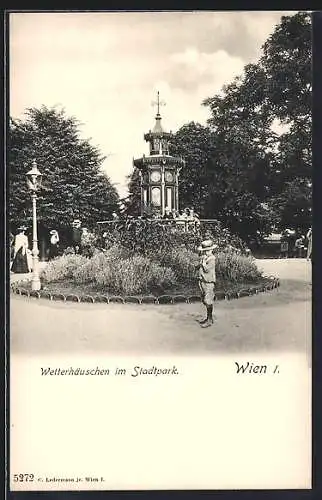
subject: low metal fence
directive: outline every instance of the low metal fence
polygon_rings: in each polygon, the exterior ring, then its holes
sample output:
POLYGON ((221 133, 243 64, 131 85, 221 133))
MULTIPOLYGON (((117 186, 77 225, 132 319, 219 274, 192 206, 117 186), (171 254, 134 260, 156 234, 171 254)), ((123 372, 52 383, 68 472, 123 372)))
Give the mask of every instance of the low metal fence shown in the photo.
POLYGON ((150 223, 155 223, 164 225, 172 227, 177 230, 183 232, 198 232, 202 229, 207 229, 208 225, 210 230, 211 226, 219 225, 219 221, 215 219, 207 219, 187 220, 176 218, 178 219, 145 219, 138 217, 132 217, 127 219, 111 220, 100 221, 97 223, 99 227, 105 230, 109 229, 111 230, 115 228, 119 224, 124 222, 139 221, 144 220, 150 223))

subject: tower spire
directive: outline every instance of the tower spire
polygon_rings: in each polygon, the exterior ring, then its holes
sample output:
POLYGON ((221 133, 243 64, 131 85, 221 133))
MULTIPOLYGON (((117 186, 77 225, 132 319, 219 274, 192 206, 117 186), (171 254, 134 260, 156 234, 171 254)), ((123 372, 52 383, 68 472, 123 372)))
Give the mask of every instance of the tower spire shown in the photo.
POLYGON ((164 106, 166 105, 165 101, 160 101, 160 94, 158 90, 157 92, 157 99, 156 101, 152 101, 152 106, 157 106, 157 117, 161 116, 160 115, 160 106, 164 106))

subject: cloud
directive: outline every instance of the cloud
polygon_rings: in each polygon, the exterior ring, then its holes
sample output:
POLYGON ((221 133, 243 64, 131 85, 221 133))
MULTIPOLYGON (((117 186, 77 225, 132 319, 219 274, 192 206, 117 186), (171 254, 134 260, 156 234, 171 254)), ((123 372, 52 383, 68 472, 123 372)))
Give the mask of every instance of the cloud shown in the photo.
POLYGON ((203 38, 203 43, 199 46, 205 51, 212 51, 214 46, 219 46, 229 54, 233 56, 241 58, 250 62, 256 60, 260 55, 261 47, 268 37, 274 30, 275 26, 280 22, 282 15, 291 14, 290 12, 258 11, 242 11, 238 12, 224 12, 210 18, 212 37, 208 29, 203 38))
POLYGON ((238 74, 242 72, 244 64, 243 59, 231 56, 225 50, 219 50, 213 53, 206 53, 198 51, 196 48, 189 48, 183 52, 173 54, 170 58, 170 64, 168 74, 168 80, 171 86, 193 91, 205 85, 212 84, 214 92, 219 91, 223 84, 230 80, 238 74))

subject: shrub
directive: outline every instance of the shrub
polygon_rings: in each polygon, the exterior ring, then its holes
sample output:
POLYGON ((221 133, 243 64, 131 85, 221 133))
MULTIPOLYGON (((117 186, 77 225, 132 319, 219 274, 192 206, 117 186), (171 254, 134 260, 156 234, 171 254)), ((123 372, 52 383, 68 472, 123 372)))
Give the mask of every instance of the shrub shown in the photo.
POLYGON ((128 294, 145 293, 155 290, 161 291, 165 289, 170 288, 175 284, 176 280, 175 273, 170 269, 162 266, 145 257, 137 255, 124 259, 120 259, 117 261, 108 261, 106 266, 98 273, 93 278, 98 285, 116 293, 128 294))
POLYGON ((98 253, 78 268, 74 270, 73 275, 76 282, 82 284, 91 284, 112 293, 129 294, 146 293, 154 290, 159 291, 170 288, 176 283, 176 276, 174 271, 151 260, 150 258, 138 255, 133 256, 129 250, 123 247, 112 246, 109 250, 98 253))
POLYGON ((123 259, 129 257, 130 253, 126 248, 113 245, 109 250, 102 251, 98 251, 94 254, 92 258, 86 260, 86 261, 82 266, 75 270, 73 276, 78 283, 84 283, 97 282, 97 278, 102 274, 107 273, 109 268, 117 265, 118 262, 123 259))
POLYGON ((161 252, 157 252, 154 257, 154 258, 159 260, 160 264, 161 264, 170 268, 174 271, 180 281, 185 281, 190 282, 196 280, 197 276, 197 268, 199 261, 199 256, 194 252, 188 249, 184 246, 180 246, 182 247, 172 249, 165 253, 161 252))
MULTIPOLYGON (((257 280, 261 274, 257 268, 255 262, 252 257, 248 257, 240 254, 233 250, 216 253, 216 272, 218 281, 225 282, 252 282, 257 280)), ((197 253, 189 250, 183 246, 183 247, 173 249, 166 254, 162 254, 162 252, 156 253, 154 258, 158 258, 161 264, 169 267, 174 270, 180 282, 189 284, 197 280, 198 272, 199 257, 197 253)))
POLYGON ((183 233, 175 230, 171 223, 166 224, 165 221, 159 220, 136 219, 128 218, 117 222, 113 228, 106 228, 105 246, 109 247, 115 245, 119 245, 126 248, 131 251, 132 255, 138 254, 147 256, 154 253, 156 250, 164 252, 168 252, 172 248, 177 247, 183 244, 194 248, 200 243, 200 236, 196 233, 183 233))
POLYGON ((257 267, 253 258, 238 254, 234 252, 219 252, 216 256, 216 272, 218 281, 233 282, 233 283, 240 282, 252 282, 256 281, 260 278, 261 274, 257 267))
POLYGON ((105 232, 105 237, 100 239, 105 243, 100 243, 101 247, 109 248, 114 245, 120 245, 130 250, 132 254, 151 255, 157 251, 162 254, 169 253, 172 249, 184 246, 191 251, 195 251, 203 239, 212 238, 218 246, 220 250, 224 250, 230 246, 238 249, 245 253, 246 249, 245 243, 237 236, 231 234, 219 221, 203 222, 198 230, 184 232, 179 230, 177 225, 171 221, 127 217, 127 219, 123 219, 114 224, 107 227, 105 231, 101 228, 102 235, 105 232))
POLYGON ((47 265, 41 274, 41 278, 46 282, 59 281, 67 279, 73 278, 75 271, 87 262, 87 258, 81 255, 67 254, 50 261, 47 265))
POLYGON ((217 245, 219 251, 224 251, 231 247, 240 250, 245 255, 247 251, 247 245, 243 242, 239 236, 233 234, 218 221, 214 221, 212 222, 205 222, 202 224, 201 233, 204 239, 211 238, 217 245))
POLYGON ((73 247, 68 246, 68 247, 65 248, 63 252, 63 255, 75 255, 75 251, 73 247))
POLYGON ((82 255, 83 255, 88 258, 92 258, 97 252, 97 250, 95 246, 91 245, 87 245, 83 247, 82 251, 82 255))
MULTIPOLYGON (((107 250, 96 253, 92 258, 87 258, 81 255, 64 255, 48 263, 41 276, 45 282, 60 281, 66 279, 73 279, 80 284, 88 284, 93 287, 102 289, 108 293, 114 293, 127 295, 145 293, 162 293, 180 285, 189 287, 193 284, 197 285, 197 274, 199 259, 198 254, 188 249, 184 246, 173 248, 166 252, 162 248, 148 256, 134 255, 130 249, 115 245, 107 250)), ((232 283, 243 282, 255 282, 261 275, 253 259, 239 254, 233 251, 226 251, 216 253, 216 268, 218 282, 232 283)))

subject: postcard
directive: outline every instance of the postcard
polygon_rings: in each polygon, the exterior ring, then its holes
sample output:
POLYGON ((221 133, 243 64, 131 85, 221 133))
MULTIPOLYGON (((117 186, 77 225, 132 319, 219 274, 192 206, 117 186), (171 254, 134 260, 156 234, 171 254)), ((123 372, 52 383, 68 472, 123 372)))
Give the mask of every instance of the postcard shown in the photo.
POLYGON ((9 186, 8 219, 8 279, 10 283, 10 449, 8 478, 11 491, 142 490, 311 489, 312 398, 311 311, 312 285, 312 135, 311 14, 307 12, 259 11, 124 12, 66 11, 8 11, 8 115, 9 135, 6 171, 9 186))

